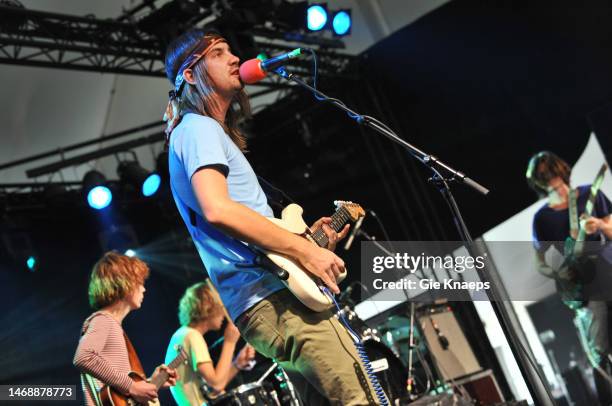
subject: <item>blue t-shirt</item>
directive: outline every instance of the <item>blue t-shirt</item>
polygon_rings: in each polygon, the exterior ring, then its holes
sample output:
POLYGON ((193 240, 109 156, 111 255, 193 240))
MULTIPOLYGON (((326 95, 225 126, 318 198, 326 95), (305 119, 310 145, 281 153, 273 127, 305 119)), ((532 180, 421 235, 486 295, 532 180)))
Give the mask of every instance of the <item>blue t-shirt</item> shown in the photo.
POLYGON ((229 195, 232 200, 242 204, 267 217, 273 217, 272 210, 252 168, 241 151, 215 120, 205 116, 187 113, 172 133, 169 144, 169 167, 171 188, 174 199, 181 216, 187 227, 211 279, 218 291, 230 315, 234 320, 242 313, 266 297, 285 287, 277 277, 265 269, 237 267, 239 263, 251 263, 255 255, 244 243, 225 234, 206 221, 191 186, 191 179, 194 173, 205 167, 213 167, 221 171, 226 177, 229 195), (195 225, 192 224, 189 209, 194 211, 198 218, 195 225))
MULTIPOLYGON (((584 253, 588 253, 594 259, 580 265, 573 281, 580 284, 579 298, 586 300, 612 300, 609 288, 612 284, 612 273, 610 269, 612 262, 612 247, 604 233, 600 231, 585 237, 586 241, 600 242, 591 244, 584 248, 584 253)), ((533 227, 533 238, 536 249, 544 254, 552 244, 560 254, 564 254, 564 243, 570 232, 569 209, 555 210, 544 204, 534 216, 533 227)), ((604 218, 612 214, 612 205, 607 197, 600 190, 595 199, 592 217, 604 218)), ((577 211, 579 215, 584 213, 587 201, 590 195, 590 185, 578 186, 577 211)), ((557 287, 561 290, 567 289, 569 286, 558 281, 557 287)))
MULTIPOLYGON (((540 242, 548 241, 551 242, 563 242, 570 234, 570 230, 569 209, 556 210, 545 204, 536 212, 533 222, 533 239, 537 249, 542 249, 540 242)), ((599 190, 595 200, 592 216, 599 218, 604 218, 612 213, 612 205, 607 197, 599 190)), ((590 195, 590 185, 578 186, 578 194, 576 203, 578 215, 584 213, 587 201, 590 195)), ((587 241, 597 241, 601 239, 603 234, 600 232, 585 236, 587 241)))

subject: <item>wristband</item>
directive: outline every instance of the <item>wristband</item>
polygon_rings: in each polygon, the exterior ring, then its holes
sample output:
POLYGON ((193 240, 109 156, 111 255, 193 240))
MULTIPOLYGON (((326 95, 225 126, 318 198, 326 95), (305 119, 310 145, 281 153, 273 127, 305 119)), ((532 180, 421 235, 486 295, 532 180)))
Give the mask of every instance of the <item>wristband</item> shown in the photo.
POLYGON ((241 368, 238 364, 235 358, 232 362, 232 365, 237 369, 240 371, 249 371, 253 369, 256 364, 256 361, 254 360, 250 360, 245 366, 241 368))

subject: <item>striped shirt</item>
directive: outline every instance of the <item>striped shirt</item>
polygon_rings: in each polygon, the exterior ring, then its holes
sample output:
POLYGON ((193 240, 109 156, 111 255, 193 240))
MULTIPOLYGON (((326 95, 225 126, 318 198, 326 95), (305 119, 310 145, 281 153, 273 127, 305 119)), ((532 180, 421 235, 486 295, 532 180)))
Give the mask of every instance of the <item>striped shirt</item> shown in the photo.
POLYGON ((74 357, 73 363, 81 372, 81 382, 87 406, 95 406, 96 403, 83 374, 88 374, 94 377, 95 387, 99 389, 106 384, 128 395, 132 380, 128 375, 131 369, 123 330, 119 322, 107 313, 101 312, 95 312, 85 320, 81 333, 82 335, 74 357))

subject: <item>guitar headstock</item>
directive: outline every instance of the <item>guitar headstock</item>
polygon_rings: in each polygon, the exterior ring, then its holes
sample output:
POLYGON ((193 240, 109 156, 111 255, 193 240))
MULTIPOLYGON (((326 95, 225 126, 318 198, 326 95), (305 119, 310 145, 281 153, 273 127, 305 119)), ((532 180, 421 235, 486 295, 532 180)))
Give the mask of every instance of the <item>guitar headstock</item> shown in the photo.
POLYGON ((337 209, 345 208, 351 217, 351 221, 357 221, 361 217, 365 216, 365 210, 358 204, 354 203, 350 201, 343 201, 337 200, 339 201, 333 201, 337 209))

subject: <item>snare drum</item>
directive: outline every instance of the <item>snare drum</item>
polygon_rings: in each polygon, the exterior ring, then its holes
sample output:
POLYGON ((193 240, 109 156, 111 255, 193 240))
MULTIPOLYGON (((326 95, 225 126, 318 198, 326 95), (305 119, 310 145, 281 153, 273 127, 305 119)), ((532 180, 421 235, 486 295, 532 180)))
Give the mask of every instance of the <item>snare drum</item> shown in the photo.
POLYGON ((243 384, 216 398, 211 400, 209 404, 215 406, 280 406, 276 392, 268 390, 264 386, 254 382, 246 384, 243 384))

